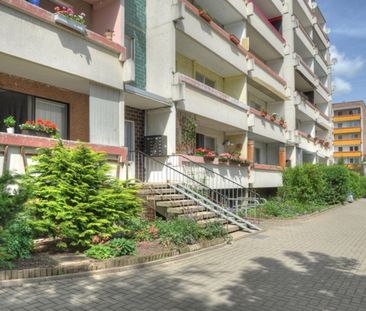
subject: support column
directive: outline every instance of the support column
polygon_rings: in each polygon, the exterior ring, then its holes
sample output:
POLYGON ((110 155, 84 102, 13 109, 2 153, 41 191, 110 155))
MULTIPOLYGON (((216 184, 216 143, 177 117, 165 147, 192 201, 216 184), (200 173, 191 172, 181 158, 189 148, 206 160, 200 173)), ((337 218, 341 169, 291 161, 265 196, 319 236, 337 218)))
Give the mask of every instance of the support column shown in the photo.
POLYGON ((279 166, 283 168, 287 167, 286 166, 286 147, 279 147, 279 166))
POLYGON ((247 158, 250 162, 254 162, 254 140, 248 140, 247 157, 247 158))

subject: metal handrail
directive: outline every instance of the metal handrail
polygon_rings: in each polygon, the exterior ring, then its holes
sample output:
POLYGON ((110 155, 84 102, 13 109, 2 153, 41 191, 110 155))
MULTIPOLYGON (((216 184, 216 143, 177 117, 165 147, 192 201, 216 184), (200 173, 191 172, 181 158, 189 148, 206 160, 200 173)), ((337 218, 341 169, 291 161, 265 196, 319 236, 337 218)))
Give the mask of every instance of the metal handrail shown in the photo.
MULTIPOLYGON (((216 190, 211 188, 197 180, 170 166, 165 163, 154 158, 141 151, 137 151, 138 157, 138 161, 136 162, 140 163, 140 154, 142 157, 142 159, 146 158, 165 167, 166 168, 180 175, 201 187, 206 189, 207 190, 211 193, 222 199, 223 200, 216 201, 218 200, 215 201, 212 195, 208 198, 211 200, 215 202, 216 203, 223 204, 224 202, 225 207, 228 207, 228 203, 229 201, 228 197, 216 190)), ((145 181, 146 181, 145 176, 139 179, 145 181)))
POLYGON ((243 186, 236 182, 204 166, 199 163, 193 161, 186 156, 185 155, 177 154, 172 156, 177 156, 181 157, 185 159, 192 164, 193 164, 202 168, 211 173, 216 175, 225 180, 232 183, 233 184, 238 187, 245 190, 254 195, 254 197, 260 200, 264 200, 264 198, 261 198, 259 194, 253 190, 248 188, 243 187, 243 186))

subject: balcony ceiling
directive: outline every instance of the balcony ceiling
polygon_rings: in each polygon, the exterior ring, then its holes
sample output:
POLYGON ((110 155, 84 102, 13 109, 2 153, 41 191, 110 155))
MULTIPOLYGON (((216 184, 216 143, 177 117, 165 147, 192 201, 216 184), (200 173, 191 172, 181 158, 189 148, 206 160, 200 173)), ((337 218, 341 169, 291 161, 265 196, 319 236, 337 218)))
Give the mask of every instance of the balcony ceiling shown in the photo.
POLYGON ((281 58, 281 56, 271 44, 256 30, 248 23, 247 26, 247 35, 249 38, 249 46, 250 50, 262 60, 267 61, 276 59, 281 58))
POLYGON ((272 1, 264 0, 254 0, 254 2, 261 10, 265 15, 266 17, 270 19, 270 18, 277 17, 281 15, 281 13, 277 8, 272 1))
POLYGON ((279 146, 282 144, 277 141, 264 136, 259 135, 254 133, 249 130, 248 133, 248 139, 253 140, 256 142, 264 143, 269 144, 277 144, 279 146))
POLYGON ((243 130, 239 130, 237 127, 231 126, 227 124, 219 122, 215 120, 211 120, 211 119, 196 115, 196 119, 197 123, 199 126, 217 131, 224 132, 227 134, 243 134, 246 132, 243 130))
POLYGON ((314 93, 314 102, 317 104, 328 104, 328 101, 321 96, 316 90, 314 93))
POLYGON ((296 109, 296 119, 297 119, 303 122, 314 122, 314 121, 311 117, 300 110, 298 109, 296 109))
POLYGON ((253 88, 258 90, 262 93, 270 100, 267 101, 274 102, 283 102, 284 99, 280 97, 279 97, 274 93, 273 93, 267 88, 261 85, 255 81, 248 77, 248 83, 249 91, 250 93, 250 88, 253 88))
POLYGON ((299 90, 303 92, 313 91, 314 89, 313 85, 299 72, 296 69, 295 71, 295 84, 296 90, 299 90))
POLYGON ((183 33, 177 29, 176 34, 176 51, 192 60, 196 61, 201 65, 222 76, 225 77, 242 74, 241 72, 230 64, 221 58, 213 52, 203 46, 199 43, 183 33))
MULTIPOLYGON (((222 25, 226 25, 240 21, 244 19, 242 15, 227 1, 222 0, 218 1, 208 0, 194 0, 198 5, 203 8, 222 25)), ((243 11, 244 9, 244 1, 243 3, 243 11)))

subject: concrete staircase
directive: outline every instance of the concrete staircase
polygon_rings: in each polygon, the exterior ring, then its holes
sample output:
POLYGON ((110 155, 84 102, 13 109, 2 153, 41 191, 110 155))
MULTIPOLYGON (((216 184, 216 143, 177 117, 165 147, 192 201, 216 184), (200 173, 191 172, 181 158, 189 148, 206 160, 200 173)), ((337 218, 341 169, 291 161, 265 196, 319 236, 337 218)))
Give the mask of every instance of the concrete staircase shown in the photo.
POLYGON ((183 194, 181 194, 166 183, 144 183, 139 190, 139 196, 143 198, 149 208, 154 208, 156 212, 167 219, 178 218, 189 218, 194 220, 201 226, 205 226, 210 223, 219 223, 225 226, 225 229, 230 233, 235 232, 240 230, 240 228, 233 224, 229 224, 228 221, 222 218, 215 213, 206 209, 204 206, 198 205, 195 201, 188 198, 183 194))

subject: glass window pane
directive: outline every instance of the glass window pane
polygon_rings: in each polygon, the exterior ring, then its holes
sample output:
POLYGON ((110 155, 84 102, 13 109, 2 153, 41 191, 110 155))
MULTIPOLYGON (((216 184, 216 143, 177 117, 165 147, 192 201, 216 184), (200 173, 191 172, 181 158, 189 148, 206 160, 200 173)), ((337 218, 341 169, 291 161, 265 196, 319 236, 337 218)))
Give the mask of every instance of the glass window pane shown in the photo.
POLYGON ((40 118, 44 120, 49 120, 54 123, 55 123, 59 131, 61 138, 67 139, 67 104, 57 103, 49 100, 38 98, 36 98, 36 105, 35 118, 36 120, 40 118))

